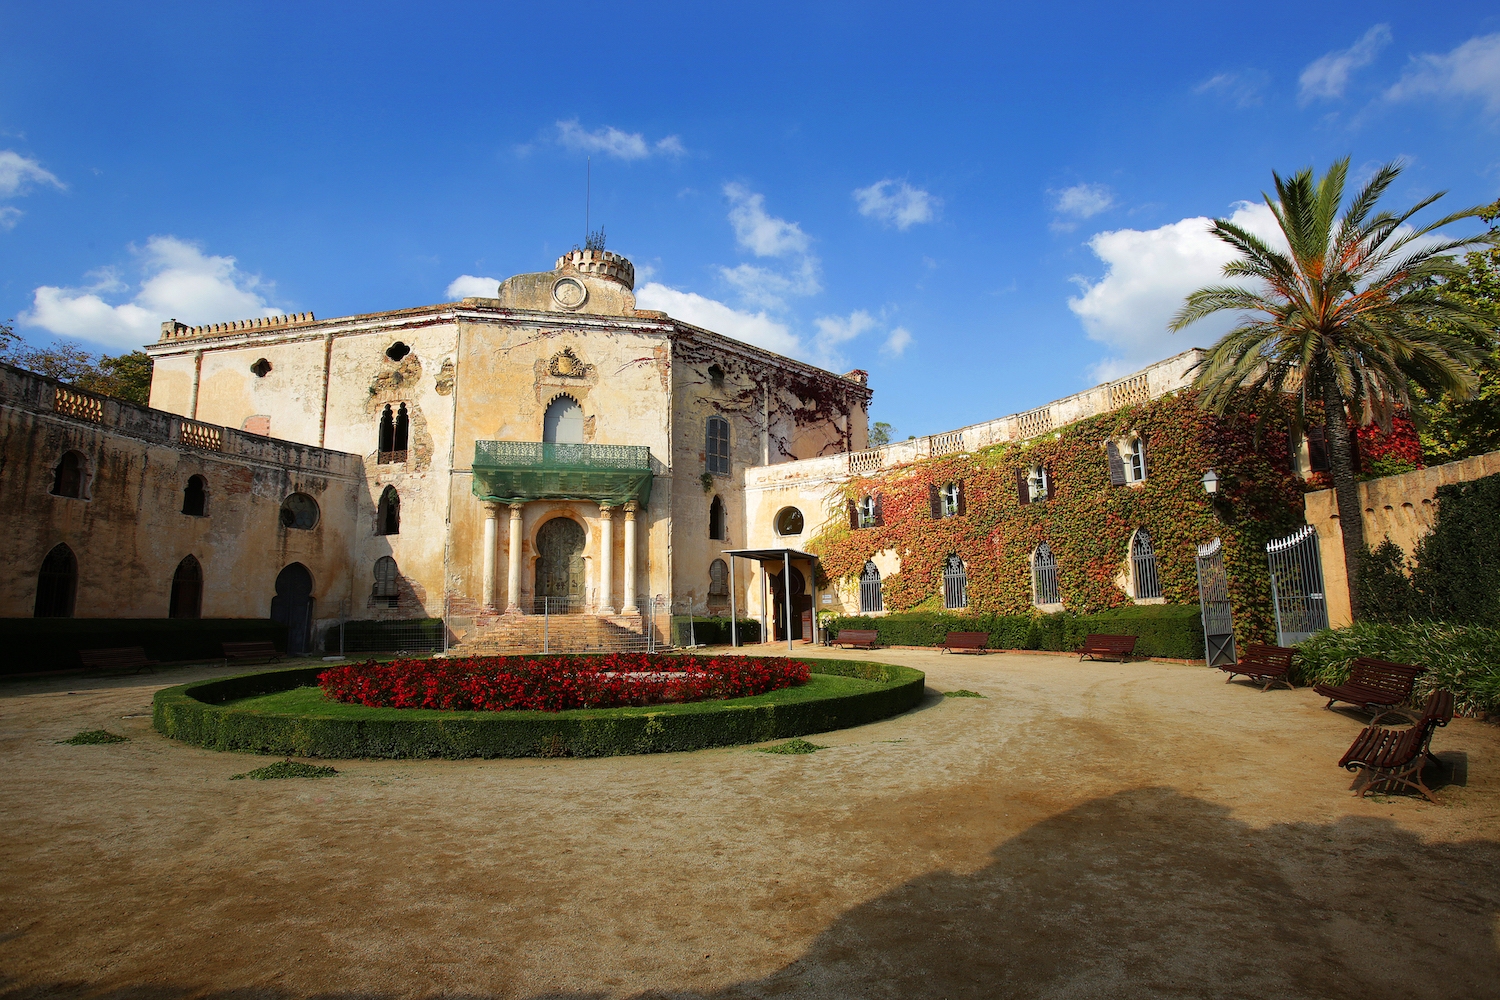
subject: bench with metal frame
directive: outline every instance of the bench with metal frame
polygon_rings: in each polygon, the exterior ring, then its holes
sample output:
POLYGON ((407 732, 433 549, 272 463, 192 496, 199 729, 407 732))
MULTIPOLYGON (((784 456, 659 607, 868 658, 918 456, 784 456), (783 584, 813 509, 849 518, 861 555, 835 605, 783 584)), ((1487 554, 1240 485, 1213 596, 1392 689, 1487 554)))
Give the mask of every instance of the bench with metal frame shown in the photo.
POLYGON ((880 640, 877 630, 863 630, 841 629, 831 641, 831 645, 838 646, 850 646, 855 648, 874 649, 880 640))
POLYGON ((1329 699, 1325 708, 1331 709, 1336 702, 1345 702, 1371 714, 1370 725, 1377 725, 1382 717, 1390 714, 1405 715, 1400 709, 1411 697, 1415 679, 1426 670, 1423 666, 1397 663, 1363 656, 1353 662, 1348 680, 1340 685, 1318 684, 1313 689, 1319 694, 1329 699))
POLYGON ((950 652, 965 651, 983 653, 988 652, 989 633, 981 632, 948 632, 942 644, 942 652, 950 652))
POLYGON ((80 661, 86 669, 99 670, 139 672, 143 670, 153 670, 160 662, 148 659, 142 646, 86 650, 79 650, 80 661))
POLYGON ((1438 801, 1421 777, 1426 763, 1440 764, 1429 748, 1435 729, 1446 726, 1452 720, 1454 699, 1450 691, 1436 691, 1429 697, 1423 715, 1409 729, 1389 729, 1371 725, 1362 731, 1340 761, 1338 765, 1358 774, 1356 788, 1361 799, 1378 785, 1390 792, 1403 787, 1414 789, 1433 802, 1438 801))
POLYGON ((1255 682, 1263 682, 1262 692, 1267 691, 1272 684, 1280 683, 1289 688, 1293 687, 1288 676, 1296 650, 1291 648, 1259 643, 1249 645, 1246 655, 1234 663, 1222 664, 1217 668, 1227 672, 1226 684, 1238 676, 1244 676, 1255 682))
POLYGON ((248 659, 280 660, 283 656, 271 641, 249 641, 245 642, 225 642, 221 644, 225 661, 248 659))
POLYGON ((1133 635, 1091 634, 1086 636, 1083 644, 1076 651, 1079 655, 1080 663, 1084 658, 1097 659, 1112 659, 1124 662, 1133 656, 1138 637, 1133 635))

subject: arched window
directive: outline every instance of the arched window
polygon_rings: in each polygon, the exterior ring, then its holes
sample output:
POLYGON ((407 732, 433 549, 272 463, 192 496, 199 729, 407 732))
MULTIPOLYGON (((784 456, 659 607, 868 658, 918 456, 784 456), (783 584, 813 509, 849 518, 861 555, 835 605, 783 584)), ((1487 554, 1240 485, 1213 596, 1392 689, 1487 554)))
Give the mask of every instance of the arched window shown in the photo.
POLYGON ((1148 532, 1144 528, 1136 531, 1131 541, 1131 557, 1134 592, 1133 596, 1137 599, 1153 599, 1162 597, 1162 592, 1152 540, 1148 532))
POLYGON ((1130 482, 1141 482, 1147 479, 1146 453, 1146 440, 1142 437, 1138 436, 1130 440, 1128 454, 1128 465, 1130 482))
POLYGON ((179 564, 174 574, 170 594, 169 617, 196 619, 201 617, 201 604, 203 581, 201 566, 194 556, 188 554, 179 564))
POLYGON ((714 559, 710 565, 709 572, 710 578, 709 597, 727 597, 729 593, 728 582, 728 568, 726 562, 722 559, 714 559))
POLYGON ((544 416, 543 439, 544 443, 584 443, 584 414, 578 401, 567 395, 562 395, 553 400, 548 406, 544 416))
POLYGON ((45 557, 39 572, 34 612, 34 617, 71 617, 73 614, 78 572, 76 559, 71 549, 65 544, 57 544, 45 557))
POLYGON ((883 611, 883 599, 881 583, 881 576, 877 566, 871 561, 867 561, 860 576, 860 609, 862 613, 883 611))
POLYGON ((950 555, 945 562, 943 570, 944 605, 946 609, 959 609, 968 607, 967 592, 966 569, 962 560, 957 555, 950 555))
POLYGON ((406 403, 399 403, 395 409, 388 403, 383 409, 379 427, 378 462, 384 464, 405 462, 407 457, 409 433, 409 418, 406 403))
POLYGON ((731 469, 730 454, 730 422, 722 416, 713 416, 708 419, 706 429, 706 469, 710 474, 728 475, 731 469))
POLYGON ((51 493, 57 496, 80 499, 84 497, 85 462, 83 456, 78 451, 68 451, 62 457, 55 469, 54 482, 51 493))
POLYGON ((1042 542, 1033 553, 1032 562, 1033 606, 1057 605, 1061 603, 1059 586, 1057 561, 1047 542, 1042 542))
POLYGON ((202 475, 192 475, 185 486, 182 510, 183 515, 201 517, 206 516, 207 498, 206 481, 202 475))
POLYGON ((929 486, 930 496, 931 516, 934 520, 958 516, 965 513, 965 497, 963 481, 954 481, 940 487, 934 483, 929 486))
POLYGON ((800 509, 793 507, 787 507, 778 512, 774 524, 777 534, 783 536, 793 536, 802 534, 804 526, 804 518, 800 509))
POLYGON ((398 602, 398 568, 395 560, 389 556, 383 556, 376 560, 373 570, 374 582, 371 599, 372 606, 396 607, 398 602))
POLYGON ((310 496, 300 492, 289 495, 283 502, 280 512, 280 523, 287 528, 302 530, 310 530, 318 524, 320 511, 317 502, 310 496))
POLYGON ((864 497, 860 502, 858 510, 859 528, 877 527, 879 520, 879 504, 876 496, 872 494, 864 497))
POLYGON ((709 514, 709 532, 711 540, 727 541, 729 537, 727 519, 727 513, 722 499, 716 495, 712 501, 709 514))
POLYGON ((376 521, 376 535, 394 535, 400 533, 400 502, 398 493, 394 487, 389 485, 384 488, 378 503, 376 521))

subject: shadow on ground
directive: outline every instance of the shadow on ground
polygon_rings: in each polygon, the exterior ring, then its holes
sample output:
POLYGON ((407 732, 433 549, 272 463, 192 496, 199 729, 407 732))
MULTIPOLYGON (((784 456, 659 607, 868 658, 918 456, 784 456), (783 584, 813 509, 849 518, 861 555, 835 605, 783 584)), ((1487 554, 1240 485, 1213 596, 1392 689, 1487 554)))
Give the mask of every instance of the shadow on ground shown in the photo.
MULTIPOLYGON (((665 968, 656 990, 634 995, 654 998, 845 997, 909 998, 1014 997, 1500 997, 1497 915, 1500 911, 1500 844, 1490 840, 1427 844, 1386 818, 1347 818, 1330 825, 1281 824, 1259 829, 1234 819, 1225 808, 1163 788, 1144 788, 1097 799, 1039 823, 993 850, 991 862, 971 874, 935 870, 845 913, 815 939, 801 958, 760 980, 738 983, 709 994, 676 992, 665 968)), ((108 998, 112 1000, 282 1000, 303 994, 351 1000, 368 995, 319 990, 301 994, 274 988, 204 989, 170 986, 98 987, 65 983, 24 985, 0 981, 0 998, 108 998)), ((389 996, 431 993, 420 977, 421 956, 412 956, 413 978, 389 996)), ((447 993, 451 996, 514 996, 499 978, 492 993, 447 993)), ((601 997, 606 993, 556 993, 553 1000, 601 997)), ((1389 804, 1397 815, 1418 805, 1402 799, 1389 804)))

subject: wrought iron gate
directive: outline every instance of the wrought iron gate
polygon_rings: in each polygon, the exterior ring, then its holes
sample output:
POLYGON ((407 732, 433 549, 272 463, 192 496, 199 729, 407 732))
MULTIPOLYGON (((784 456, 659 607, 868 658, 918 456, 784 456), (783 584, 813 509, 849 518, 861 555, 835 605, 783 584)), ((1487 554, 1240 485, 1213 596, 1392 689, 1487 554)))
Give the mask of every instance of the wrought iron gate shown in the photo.
POLYGON ((1201 614, 1205 641, 1205 654, 1208 666, 1237 663, 1233 631, 1233 615, 1228 593, 1227 578, 1220 538, 1216 537, 1210 542, 1198 545, 1196 561, 1201 614))
POLYGON ((1328 627, 1328 617, 1318 537, 1314 525, 1306 525, 1291 535, 1267 543, 1267 550, 1279 645, 1291 646, 1328 627))

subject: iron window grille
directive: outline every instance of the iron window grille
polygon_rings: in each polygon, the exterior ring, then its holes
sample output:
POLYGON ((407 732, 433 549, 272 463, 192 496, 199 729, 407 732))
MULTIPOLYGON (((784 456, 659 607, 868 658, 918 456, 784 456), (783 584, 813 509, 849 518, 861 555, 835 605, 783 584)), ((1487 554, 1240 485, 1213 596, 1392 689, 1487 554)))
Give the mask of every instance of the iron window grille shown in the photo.
POLYGON ((1034 606, 1054 605, 1061 604, 1057 561, 1048 544, 1044 542, 1037 547, 1033 557, 1032 572, 1033 602, 1034 606))
POLYGON ((877 612, 883 611, 883 598, 880 573, 874 562, 867 562, 860 576, 860 609, 862 613, 877 612))
POLYGON ((1163 596, 1158 571, 1156 557, 1149 533, 1142 528, 1136 532, 1131 541, 1131 551, 1136 599, 1154 599, 1163 596))
POLYGON ((967 592, 966 569, 962 560, 954 554, 948 557, 943 568, 944 606, 948 610, 967 608, 967 592))
POLYGON ((728 475, 731 469, 730 460, 730 435, 729 420, 716 416, 708 418, 706 430, 706 468, 709 473, 717 475, 728 475))

